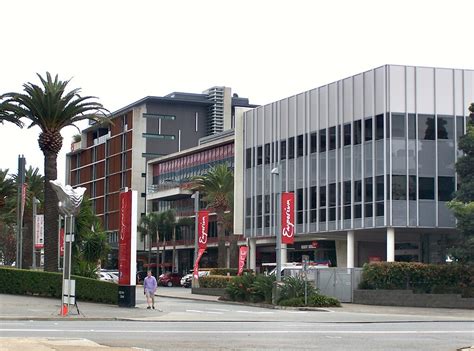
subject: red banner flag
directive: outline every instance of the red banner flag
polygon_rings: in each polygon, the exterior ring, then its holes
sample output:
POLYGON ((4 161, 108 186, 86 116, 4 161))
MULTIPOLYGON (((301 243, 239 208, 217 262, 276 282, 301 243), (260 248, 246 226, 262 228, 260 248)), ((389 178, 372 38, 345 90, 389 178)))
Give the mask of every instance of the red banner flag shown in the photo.
POLYGON ((239 260, 238 273, 239 277, 243 272, 244 267, 248 251, 248 247, 246 246, 240 246, 239 251, 239 260))
POLYGON ((60 228, 59 233, 59 248, 60 256, 63 257, 64 255, 64 228, 60 228))
POLYGON ((205 210, 200 210, 202 211, 198 211, 198 243, 199 249, 206 249, 207 247, 208 233, 208 227, 209 211, 205 210))
POLYGON ((294 220, 295 216, 294 197, 294 193, 288 192, 283 192, 281 195, 281 209, 282 213, 281 220, 281 226, 282 244, 294 244, 295 227, 294 220))
POLYGON ((201 248, 199 248, 198 253, 195 264, 194 265, 194 269, 193 274, 194 278, 198 279, 199 277, 198 269, 199 267, 199 262, 202 256, 205 251, 205 249, 201 248))
POLYGON ((126 191, 119 194, 119 202, 120 206, 119 211, 120 224, 119 237, 119 250, 118 255, 119 277, 119 285, 136 285, 136 251, 137 203, 137 191, 126 191))

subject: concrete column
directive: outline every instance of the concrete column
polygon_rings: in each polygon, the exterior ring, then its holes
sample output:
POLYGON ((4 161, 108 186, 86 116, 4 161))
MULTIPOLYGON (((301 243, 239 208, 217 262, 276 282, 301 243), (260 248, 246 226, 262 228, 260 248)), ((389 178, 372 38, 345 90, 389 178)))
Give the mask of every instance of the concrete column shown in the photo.
POLYGON ((347 234, 347 268, 354 268, 354 231, 348 231, 347 234))
POLYGON ((387 262, 394 262, 395 260, 395 232, 394 228, 388 226, 387 231, 387 262))
POLYGON ((249 264, 249 268, 252 269, 255 273, 256 267, 256 238, 250 238, 249 241, 249 254, 248 252, 249 257, 248 260, 249 264))
POLYGON ((283 244, 282 242, 281 249, 281 264, 283 265, 287 263, 287 244, 283 244))

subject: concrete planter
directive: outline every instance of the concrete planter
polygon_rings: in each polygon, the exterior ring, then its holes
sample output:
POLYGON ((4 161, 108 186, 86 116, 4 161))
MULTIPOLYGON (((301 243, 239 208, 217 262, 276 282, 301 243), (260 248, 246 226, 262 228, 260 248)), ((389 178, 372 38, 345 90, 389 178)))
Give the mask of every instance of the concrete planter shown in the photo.
POLYGON ((474 298, 463 298, 458 294, 415 294, 410 290, 354 290, 354 298, 353 302, 359 304, 373 305, 394 306, 417 307, 446 308, 451 308, 474 309, 474 298))
POLYGON ((213 296, 224 296, 225 294, 225 289, 219 288, 192 288, 192 294, 208 295, 213 296))

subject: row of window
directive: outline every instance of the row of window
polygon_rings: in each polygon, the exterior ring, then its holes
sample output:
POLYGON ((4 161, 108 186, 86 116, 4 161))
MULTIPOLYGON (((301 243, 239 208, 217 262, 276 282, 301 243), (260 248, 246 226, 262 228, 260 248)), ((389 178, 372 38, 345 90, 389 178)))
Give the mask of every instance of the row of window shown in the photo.
MULTIPOLYGON (((391 124, 389 118, 385 119, 383 114, 377 115, 374 119, 370 118, 356 121, 352 124, 346 124, 342 126, 335 126, 315 132, 310 134, 310 142, 305 144, 304 140, 308 135, 306 134, 280 141, 279 160, 291 159, 303 156, 309 153, 324 152, 345 146, 362 144, 362 138, 366 142, 383 139, 384 133, 384 123, 387 123, 388 134, 391 126, 391 138, 402 138, 415 139, 418 127, 418 140, 433 140, 454 139, 454 117, 437 115, 435 122, 435 116, 420 114, 417 119, 415 114, 391 113, 391 124), (335 136, 339 134, 339 139, 335 136), (375 128, 372 127, 375 122, 375 128)), ((256 165, 269 164, 277 161, 278 143, 274 142, 256 147, 256 156, 254 160, 252 147, 246 150, 246 169, 256 165)), ((457 137, 464 135, 464 120, 463 116, 457 116, 457 137)))
MULTIPOLYGON (((365 217, 370 217, 374 215, 373 207, 375 202, 375 216, 384 216, 384 196, 385 176, 364 178, 365 188, 364 195, 362 189, 362 180, 354 181, 354 218, 362 218, 362 202, 365 202, 365 217)), ((337 208, 336 193, 341 194, 342 198, 341 204, 344 212, 344 218, 349 220, 352 216, 351 212, 352 194, 351 180, 340 183, 333 183, 319 187, 319 194, 320 222, 325 222, 328 214, 328 221, 336 220, 336 212, 337 208)), ((408 193, 407 189, 407 175, 392 175, 392 200, 417 200, 417 195, 419 200, 435 200, 435 178, 429 177, 419 177, 417 190, 416 176, 408 176, 408 193)), ((454 177, 438 177, 438 201, 451 201, 455 189, 455 182, 454 177)), ((256 195, 256 217, 269 216, 270 212, 270 195, 256 195)), ((316 222, 316 211, 318 203, 318 187, 314 186, 310 188, 309 200, 310 222, 316 222)), ((297 223, 303 223, 304 199, 304 188, 296 189, 296 203, 297 223)), ((246 198, 246 216, 251 217, 252 198, 246 198)), ((390 184, 387 184, 387 191, 390 191, 390 184)))

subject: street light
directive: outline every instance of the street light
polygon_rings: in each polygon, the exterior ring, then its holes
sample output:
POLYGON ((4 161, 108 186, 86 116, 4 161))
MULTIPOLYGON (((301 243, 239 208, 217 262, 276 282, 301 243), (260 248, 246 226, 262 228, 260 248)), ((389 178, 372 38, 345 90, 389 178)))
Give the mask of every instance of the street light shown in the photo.
POLYGON ((280 207, 277 200, 278 199, 277 195, 281 190, 281 179, 279 171, 279 165, 271 170, 271 174, 278 179, 278 188, 276 180, 274 183, 274 196, 276 205, 275 218, 276 240, 276 281, 279 282, 281 281, 281 249, 282 245, 281 236, 281 231, 280 227, 281 223, 281 219, 278 215, 280 211, 280 207))

